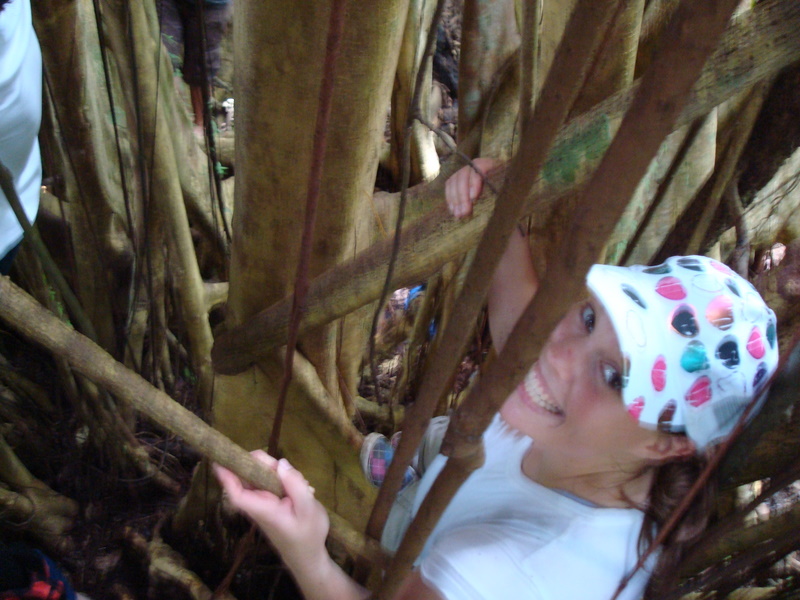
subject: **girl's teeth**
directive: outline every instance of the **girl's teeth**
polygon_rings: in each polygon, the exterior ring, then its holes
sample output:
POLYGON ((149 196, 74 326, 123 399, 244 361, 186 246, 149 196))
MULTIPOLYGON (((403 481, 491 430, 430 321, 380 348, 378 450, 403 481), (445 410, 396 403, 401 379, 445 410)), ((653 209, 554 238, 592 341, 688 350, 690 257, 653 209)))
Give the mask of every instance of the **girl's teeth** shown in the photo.
POLYGON ((562 412, 553 404, 545 399, 545 393, 536 375, 531 371, 526 376, 524 382, 524 387, 528 394, 535 403, 545 409, 555 414, 559 414, 562 412))

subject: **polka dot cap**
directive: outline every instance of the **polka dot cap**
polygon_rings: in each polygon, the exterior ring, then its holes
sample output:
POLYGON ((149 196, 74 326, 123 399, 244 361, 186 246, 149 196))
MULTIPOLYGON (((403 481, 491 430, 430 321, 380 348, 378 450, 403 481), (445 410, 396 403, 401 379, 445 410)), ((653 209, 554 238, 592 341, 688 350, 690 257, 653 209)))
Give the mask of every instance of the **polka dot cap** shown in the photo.
POLYGON ((623 400, 629 412, 640 424, 675 433, 685 433, 700 450, 721 440, 731 431, 751 399, 760 392, 777 367, 778 359, 775 316, 752 285, 720 262, 701 256, 672 257, 661 265, 653 267, 620 267, 596 265, 589 270, 587 285, 605 308, 617 333, 623 358, 623 400))

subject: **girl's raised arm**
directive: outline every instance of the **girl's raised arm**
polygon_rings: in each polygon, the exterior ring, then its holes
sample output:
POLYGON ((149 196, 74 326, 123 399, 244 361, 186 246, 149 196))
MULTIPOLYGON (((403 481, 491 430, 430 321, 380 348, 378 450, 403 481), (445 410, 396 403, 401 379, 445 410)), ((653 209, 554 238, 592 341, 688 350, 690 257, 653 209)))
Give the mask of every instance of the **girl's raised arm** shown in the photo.
MULTIPOLYGON (((534 269, 527 238, 520 231, 515 230, 494 274, 488 296, 489 325, 496 351, 500 352, 515 324, 535 294, 538 288, 538 278, 534 269)), ((445 189, 446 201, 452 215, 459 219, 471 216, 473 203, 478 199, 483 187, 483 179, 471 166, 465 166, 448 179, 445 189)), ((499 161, 492 159, 480 158, 473 161, 479 169, 488 172, 498 165, 499 161)))

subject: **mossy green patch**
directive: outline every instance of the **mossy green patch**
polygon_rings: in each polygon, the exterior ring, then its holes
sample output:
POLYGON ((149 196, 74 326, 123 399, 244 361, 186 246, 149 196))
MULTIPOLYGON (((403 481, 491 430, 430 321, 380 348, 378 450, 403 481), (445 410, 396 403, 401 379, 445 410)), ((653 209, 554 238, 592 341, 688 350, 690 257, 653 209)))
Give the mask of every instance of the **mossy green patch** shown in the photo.
POLYGON ((550 185, 557 187, 569 186, 575 183, 580 171, 590 169, 603 154, 611 142, 610 121, 607 115, 601 115, 586 126, 578 130, 575 134, 556 141, 543 170, 543 179, 550 185))

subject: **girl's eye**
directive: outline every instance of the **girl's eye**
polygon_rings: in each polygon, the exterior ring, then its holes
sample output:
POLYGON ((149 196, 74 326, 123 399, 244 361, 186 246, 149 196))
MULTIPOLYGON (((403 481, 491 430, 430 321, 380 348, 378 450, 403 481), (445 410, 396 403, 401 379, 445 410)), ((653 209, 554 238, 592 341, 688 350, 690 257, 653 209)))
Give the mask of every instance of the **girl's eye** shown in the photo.
POLYGON ((601 368, 602 370, 602 376, 607 386, 613 390, 619 392, 622 388, 622 377, 617 368, 609 364, 604 363, 601 368))
POLYGON ((591 305, 587 304, 581 310, 581 317, 585 328, 588 333, 592 333, 594 329, 595 325, 595 311, 591 305))

